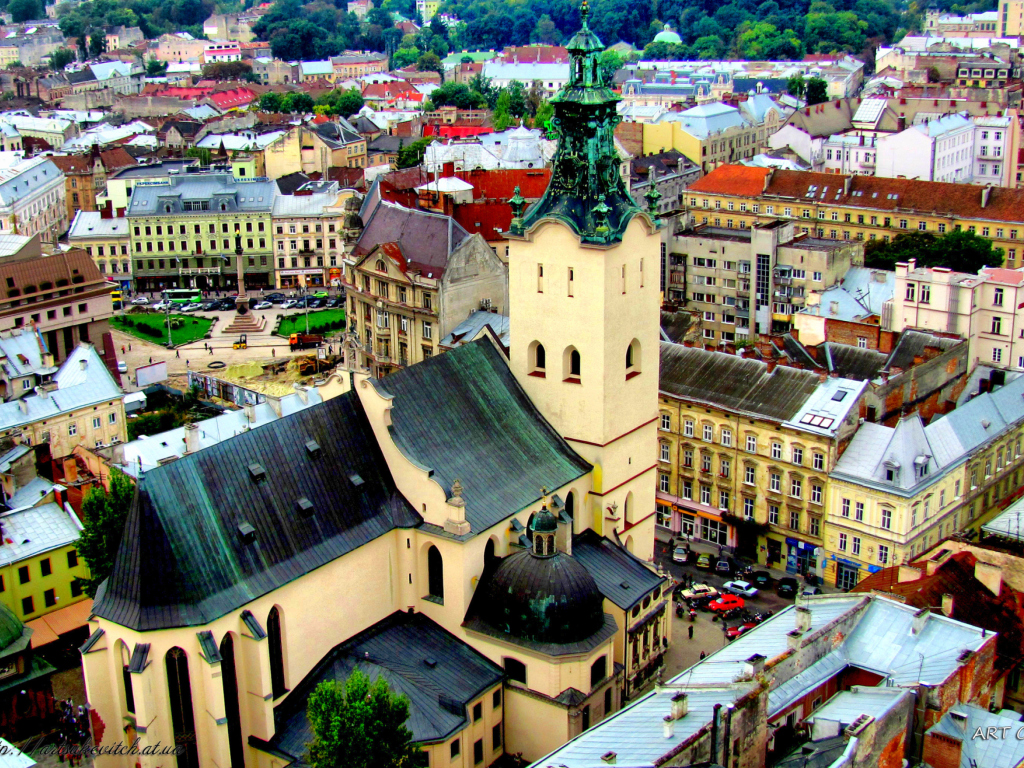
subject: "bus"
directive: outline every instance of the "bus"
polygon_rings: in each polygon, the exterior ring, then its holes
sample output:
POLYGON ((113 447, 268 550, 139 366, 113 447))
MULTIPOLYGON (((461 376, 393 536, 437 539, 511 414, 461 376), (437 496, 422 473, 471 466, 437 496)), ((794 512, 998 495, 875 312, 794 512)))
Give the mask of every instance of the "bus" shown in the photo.
POLYGON ((194 288, 187 289, 167 289, 163 291, 163 295, 164 299, 172 303, 176 304, 199 303, 202 299, 201 290, 194 288))

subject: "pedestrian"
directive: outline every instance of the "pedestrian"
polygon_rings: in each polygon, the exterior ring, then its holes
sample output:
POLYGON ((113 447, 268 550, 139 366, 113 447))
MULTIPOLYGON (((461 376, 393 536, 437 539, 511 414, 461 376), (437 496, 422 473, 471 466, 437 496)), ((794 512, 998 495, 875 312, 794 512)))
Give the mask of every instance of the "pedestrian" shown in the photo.
POLYGON ((153 360, 152 357, 149 357, 149 364, 152 364, 153 360))
POLYGON ((693 639, 694 629, 693 625, 691 624, 688 628, 688 635, 690 640, 692 640, 693 639))
POLYGON ((189 365, 189 361, 190 360, 186 359, 186 366, 188 369, 189 365))
POLYGON ((276 358, 276 348, 272 348, 272 357, 275 358, 276 358))
POLYGON ((124 355, 126 353, 124 344, 123 346, 122 344, 122 354, 124 355))
POLYGON ((131 345, 129 342, 128 346, 128 350, 131 351, 131 345))
POLYGON ((702 650, 700 654, 700 659, 702 660, 706 658, 706 652, 702 650))
POLYGON ((213 353, 213 349, 211 345, 209 348, 209 353, 212 357, 213 353))
POLYGON ((176 348, 176 358, 179 359, 180 359, 180 350, 177 350, 176 348))

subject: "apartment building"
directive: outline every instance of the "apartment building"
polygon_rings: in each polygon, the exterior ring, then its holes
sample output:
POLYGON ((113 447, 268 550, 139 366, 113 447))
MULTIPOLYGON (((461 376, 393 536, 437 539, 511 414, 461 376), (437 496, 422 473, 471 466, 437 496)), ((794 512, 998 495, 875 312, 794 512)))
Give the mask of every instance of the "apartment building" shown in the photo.
POLYGON ((42 241, 55 245, 68 226, 68 217, 65 194, 65 178, 49 156, 37 156, 26 160, 21 152, 0 153, 0 233, 30 236, 39 235, 42 241))
POLYGON ((154 58, 163 62, 199 62, 205 49, 206 41, 200 40, 185 32, 160 35, 155 50, 151 49, 154 58))
POLYGON ((1004 249, 1007 268, 1018 267, 1018 254, 1024 242, 1024 190, 854 175, 830 174, 728 165, 716 169, 690 186, 686 193, 691 223, 705 216, 723 218, 739 229, 780 218, 794 222, 801 232, 832 240, 887 240, 906 231, 925 231, 941 234, 961 228, 992 240, 995 246, 1004 249))
POLYGON ((67 209, 67 221, 72 221, 80 210, 89 211, 97 211, 97 197, 105 191, 107 176, 124 169, 137 166, 136 160, 122 147, 100 151, 98 145, 93 145, 93 151, 89 154, 63 155, 52 155, 51 160, 65 176, 65 201, 67 209))
POLYGON ((970 118, 954 114, 916 125, 894 134, 881 134, 877 140, 877 154, 866 157, 862 163, 875 162, 874 172, 877 176, 893 178, 907 178, 931 181, 954 182, 969 182, 972 178, 974 146, 974 125, 970 118))
POLYGON ((233 62, 240 61, 242 57, 241 47, 238 41, 231 40, 215 39, 205 43, 203 51, 202 62, 206 64, 214 63, 233 62))
POLYGON ((1004 37, 1019 37, 1024 35, 1024 0, 999 0, 998 9, 998 27, 1000 35, 1004 37))
POLYGON ((1018 494, 1022 480, 1021 465, 1024 424, 1024 376, 1005 383, 1004 372, 998 371, 980 381, 978 393, 946 415, 925 424, 917 412, 904 417, 893 427, 870 423, 862 424, 832 471, 826 524, 827 582, 848 590, 868 573, 912 560, 952 533, 978 528, 1002 509, 1000 503, 1018 494))
POLYGON ((659 476, 657 524, 679 535, 735 548, 739 553, 793 573, 822 574, 823 523, 828 475, 839 456, 838 445, 857 429, 858 403, 867 382, 839 378, 734 355, 662 342, 659 403, 659 476), (751 520, 763 528, 747 526, 751 520))
POLYGON ((340 81, 352 78, 356 78, 375 73, 386 72, 388 68, 388 58, 385 54, 369 53, 357 53, 353 54, 343 54, 331 57, 331 62, 336 79, 340 81))
POLYGON ((41 118, 32 116, 27 113, 7 113, 0 116, 0 122, 12 126, 22 138, 35 138, 43 141, 53 148, 60 148, 68 141, 78 136, 80 132, 77 123, 71 120, 60 118, 41 118))
POLYGON ((999 21, 1001 14, 995 11, 975 13, 959 16, 941 12, 937 8, 926 10, 925 31, 938 36, 955 37, 982 38, 996 37, 999 33, 999 21))
POLYGON ((167 185, 136 185, 127 211, 134 264, 132 269, 138 290, 158 290, 168 287, 196 287, 209 290, 237 289, 235 258, 242 258, 247 289, 272 288, 275 284, 271 229, 271 216, 278 191, 275 183, 268 181, 241 181, 224 171, 169 176, 167 185), (240 247, 241 257, 235 254, 240 247))
POLYGON ((119 283, 124 291, 133 288, 132 262, 129 223, 125 217, 114 217, 108 210, 100 211, 80 211, 76 213, 68 233, 68 242, 73 246, 83 249, 93 260, 101 275, 119 283))
POLYGON ((337 183, 325 183, 330 191, 307 194, 279 195, 275 198, 272 219, 274 231, 276 269, 275 284, 277 288, 290 289, 330 285, 342 277, 344 252, 344 241, 341 234, 342 212, 341 206, 337 206, 339 192, 337 183))
POLYGON ((781 333, 790 330, 796 313, 802 310, 810 293, 823 291, 839 282, 850 267, 863 264, 863 244, 856 241, 833 241, 798 233, 792 222, 776 220, 758 224, 748 229, 736 229, 734 219, 700 212, 700 224, 691 227, 682 222, 666 244, 666 300, 683 304, 697 310, 705 342, 722 344, 756 340, 758 334, 781 333))
POLYGON ((954 272, 948 269, 919 267, 912 261, 896 264, 896 283, 890 314, 883 314, 883 326, 898 331, 908 328, 918 328, 960 335, 971 343, 969 355, 972 366, 979 364, 1024 370, 1024 323, 1019 316, 1018 308, 1024 301, 1024 269, 984 268, 976 275, 954 272))
POLYGON ((481 307, 507 313, 508 268, 479 234, 470 235, 449 216, 404 208, 395 204, 368 198, 361 215, 366 224, 346 265, 343 280, 347 295, 349 328, 363 345, 362 353, 365 364, 378 377, 438 354, 437 344, 474 311, 481 307))
POLYGON ((1016 149, 1020 143, 1020 129, 1015 119, 1008 116, 986 116, 973 118, 974 128, 972 182, 997 186, 1012 187, 1016 186, 1016 149))

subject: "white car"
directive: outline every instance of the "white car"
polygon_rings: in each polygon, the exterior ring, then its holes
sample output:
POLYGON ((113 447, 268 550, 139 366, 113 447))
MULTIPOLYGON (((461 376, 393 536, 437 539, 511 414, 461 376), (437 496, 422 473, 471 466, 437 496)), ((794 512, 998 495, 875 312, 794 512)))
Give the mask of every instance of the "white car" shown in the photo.
POLYGON ((749 598, 755 597, 758 593, 758 589, 748 582, 740 580, 736 580, 726 582, 722 585, 724 590, 733 594, 749 598))
POLYGON ((186 303, 181 307, 181 311, 190 313, 199 311, 202 309, 202 305, 199 303, 186 303))
POLYGON ((289 309, 298 305, 300 303, 296 300, 292 299, 289 299, 282 303, 281 308, 284 309, 289 309))
POLYGON ((127 362, 123 361, 118 361, 117 366, 118 373, 125 374, 128 372, 127 362))
POLYGON ((268 301, 261 301, 254 306, 254 310, 265 310, 273 308, 273 304, 268 301))
POLYGON ((145 305, 149 303, 149 299, 144 296, 139 296, 133 299, 129 302, 134 305, 145 305))
POLYGON ((170 302, 163 301, 159 301, 149 306, 153 310, 163 311, 172 305, 170 302))

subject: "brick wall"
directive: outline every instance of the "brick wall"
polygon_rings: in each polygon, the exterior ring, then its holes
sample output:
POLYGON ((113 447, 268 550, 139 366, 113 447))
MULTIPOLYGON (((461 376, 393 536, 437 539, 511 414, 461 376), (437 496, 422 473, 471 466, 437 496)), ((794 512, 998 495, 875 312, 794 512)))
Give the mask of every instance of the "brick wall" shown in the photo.
POLYGON ((634 122, 621 122, 615 129, 615 137, 629 153, 635 157, 639 157, 643 155, 643 124, 634 122))
POLYGON ((933 768, 960 768, 961 762, 961 742, 945 735, 933 733, 925 735, 923 756, 923 760, 933 768))
POLYGON ((879 350, 880 327, 876 324, 863 323, 826 319, 825 326, 825 340, 831 342, 857 347, 859 338, 867 338, 867 349, 879 350))

